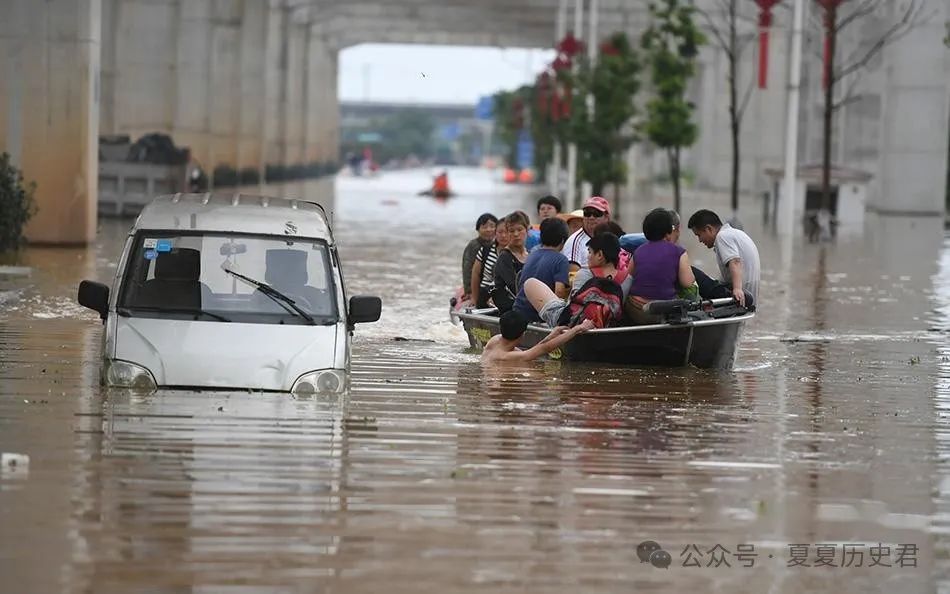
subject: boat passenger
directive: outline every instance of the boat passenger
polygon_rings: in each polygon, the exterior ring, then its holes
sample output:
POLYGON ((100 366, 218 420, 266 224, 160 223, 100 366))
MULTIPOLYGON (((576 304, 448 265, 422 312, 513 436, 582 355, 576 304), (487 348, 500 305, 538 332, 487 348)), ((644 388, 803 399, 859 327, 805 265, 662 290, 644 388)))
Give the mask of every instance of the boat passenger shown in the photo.
POLYGON ((636 249, 633 255, 629 272, 633 277, 630 293, 624 302, 624 310, 630 320, 636 325, 657 323, 661 321, 658 317, 644 312, 643 307, 646 303, 656 300, 670 300, 676 298, 679 287, 691 287, 695 281, 686 250, 672 241, 674 231, 673 218, 669 210, 658 207, 646 215, 643 224, 643 233, 648 241, 636 249))
POLYGON ((450 193, 448 177, 447 171, 444 170, 436 176, 433 181, 432 190, 433 195, 438 196, 446 196, 450 193))
POLYGON ((497 217, 490 213, 484 213, 478 217, 475 225, 478 235, 467 244, 463 252, 462 263, 463 300, 469 299, 472 294, 472 271, 477 255, 482 248, 490 246, 494 240, 497 222, 497 217))
POLYGON ((490 246, 482 248, 477 254, 472 270, 471 284, 472 292, 471 300, 477 308, 484 308, 489 307, 490 303, 491 292, 494 287, 494 267, 500 250, 507 247, 509 238, 504 218, 497 223, 494 242, 490 246))
POLYGON ((524 243, 529 222, 526 214, 520 211, 516 211, 505 217, 505 221, 509 236, 509 242, 507 247, 499 251, 494 270, 494 286, 491 296, 494 304, 502 313, 511 309, 518 291, 518 278, 528 255, 524 243))
POLYGON ((530 322, 541 322, 536 310, 528 301, 524 291, 524 283, 529 279, 535 279, 543 283, 562 299, 566 299, 569 291, 569 264, 567 258, 560 252, 568 236, 566 223, 556 218, 549 218, 542 221, 540 226, 541 246, 529 255, 521 272, 518 292, 512 309, 520 312, 530 322))
POLYGON ((526 350, 516 349, 527 327, 527 321, 518 311, 509 311, 501 315, 499 322, 501 333, 491 338, 484 348, 481 359, 482 363, 507 362, 522 362, 531 361, 551 352, 567 343, 577 335, 593 328, 593 324, 588 320, 571 328, 560 326, 553 328, 547 336, 534 346, 526 350))
POLYGON ((582 227, 583 218, 582 210, 577 210, 570 213, 561 213, 556 216, 568 225, 569 235, 571 235, 582 227))
POLYGON ((533 252, 537 247, 541 245, 540 232, 540 223, 549 218, 556 218, 560 213, 561 207, 561 203, 559 199, 552 195, 545 195, 537 201, 538 224, 532 225, 528 232, 525 245, 529 253, 533 252))
MULTIPOLYGON (((594 235, 603 232, 608 232, 618 237, 618 240, 626 234, 623 229, 619 224, 614 221, 608 221, 597 225, 594 229, 594 235)), ((617 267, 618 271, 622 270, 627 271, 631 254, 623 249, 620 249, 617 267)))
POLYGON ((619 319, 625 284, 629 287, 629 280, 624 273, 617 269, 620 249, 618 237, 608 232, 604 232, 595 235, 588 243, 588 259, 590 266, 579 270, 575 276, 569 299, 564 299, 555 294, 551 289, 536 279, 525 280, 524 293, 529 303, 537 312, 542 321, 552 327, 571 322, 575 323, 594 312, 598 319, 591 319, 596 327, 605 327, 619 319), (594 302, 607 308, 603 311, 593 312, 594 308, 589 310, 587 306, 594 302))
POLYGON ((758 250, 752 239, 743 231, 722 223, 718 215, 712 211, 703 209, 696 212, 689 218, 688 225, 701 243, 714 250, 721 275, 721 281, 717 281, 700 272, 697 278, 700 295, 703 299, 733 297, 741 306, 752 308, 756 300, 760 277, 760 263, 758 250))
POLYGON ((587 198, 583 208, 583 220, 582 227, 569 237, 562 251, 571 263, 571 270, 576 271, 588 265, 587 257, 588 253, 586 249, 587 245, 594 233, 594 229, 597 225, 610 220, 610 212, 607 200, 598 196, 587 198))

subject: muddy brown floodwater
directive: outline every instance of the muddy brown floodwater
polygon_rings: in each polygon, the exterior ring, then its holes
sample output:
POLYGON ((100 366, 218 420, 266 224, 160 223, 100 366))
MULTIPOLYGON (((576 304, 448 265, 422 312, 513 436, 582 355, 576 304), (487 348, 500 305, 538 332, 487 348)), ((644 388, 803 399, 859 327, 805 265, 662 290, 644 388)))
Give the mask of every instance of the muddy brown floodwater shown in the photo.
MULTIPOLYGON (((426 182, 426 172, 391 173, 374 180, 338 179, 335 219, 349 291, 383 296, 383 319, 357 329, 349 398, 304 400, 278 394, 164 392, 142 395, 104 391, 96 383, 101 326, 96 315, 75 305, 76 286, 83 277, 111 281, 120 242, 130 221, 102 221, 97 244, 87 249, 32 248, 20 256, 31 276, 0 277, 0 450, 8 461, 0 470, 0 592, 728 592, 933 592, 950 590, 950 249, 940 220, 871 217, 863 237, 842 237, 832 245, 781 244, 759 223, 760 211, 747 207, 746 227, 759 244, 763 263, 761 310, 745 332, 736 368, 731 373, 540 363, 522 369, 484 372, 461 330, 447 321, 447 297, 458 282, 459 255, 480 212, 532 208, 531 196, 492 183, 485 173, 461 170, 451 176, 460 196, 444 204, 414 195, 426 182)), ((687 233, 681 240, 701 266, 715 270, 712 254, 687 233)))

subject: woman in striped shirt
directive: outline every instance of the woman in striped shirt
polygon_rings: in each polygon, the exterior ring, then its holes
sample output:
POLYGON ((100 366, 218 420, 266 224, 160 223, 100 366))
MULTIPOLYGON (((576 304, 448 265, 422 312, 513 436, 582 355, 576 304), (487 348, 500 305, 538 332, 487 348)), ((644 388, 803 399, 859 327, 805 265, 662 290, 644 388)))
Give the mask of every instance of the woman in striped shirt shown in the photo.
POLYGON ((490 293, 494 285, 494 268, 499 251, 507 246, 509 242, 509 235, 503 218, 496 225, 495 240, 490 246, 484 247, 479 251, 472 269, 472 300, 478 308, 484 308, 489 306, 490 293))

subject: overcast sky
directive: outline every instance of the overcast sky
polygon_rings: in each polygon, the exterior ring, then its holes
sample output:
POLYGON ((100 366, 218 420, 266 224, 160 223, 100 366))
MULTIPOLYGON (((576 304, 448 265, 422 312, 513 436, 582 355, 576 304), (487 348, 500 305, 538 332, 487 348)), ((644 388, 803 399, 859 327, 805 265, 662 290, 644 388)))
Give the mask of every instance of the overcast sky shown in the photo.
POLYGON ((339 96, 341 100, 445 102, 474 104, 480 96, 492 94, 503 89, 512 89, 532 80, 542 68, 553 60, 553 51, 474 47, 379 44, 364 44, 341 51, 339 61, 339 96))

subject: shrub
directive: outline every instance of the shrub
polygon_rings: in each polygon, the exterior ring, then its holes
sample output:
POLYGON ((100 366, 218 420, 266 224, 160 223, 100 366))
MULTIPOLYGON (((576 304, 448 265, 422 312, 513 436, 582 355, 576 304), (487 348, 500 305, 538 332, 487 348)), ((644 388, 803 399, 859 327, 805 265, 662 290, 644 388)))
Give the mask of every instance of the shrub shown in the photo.
POLYGON ((0 157, 0 252, 16 249, 23 243, 23 228, 28 221, 37 211, 33 196, 35 188, 35 183, 25 183, 21 172, 12 164, 10 156, 5 152, 0 157))

